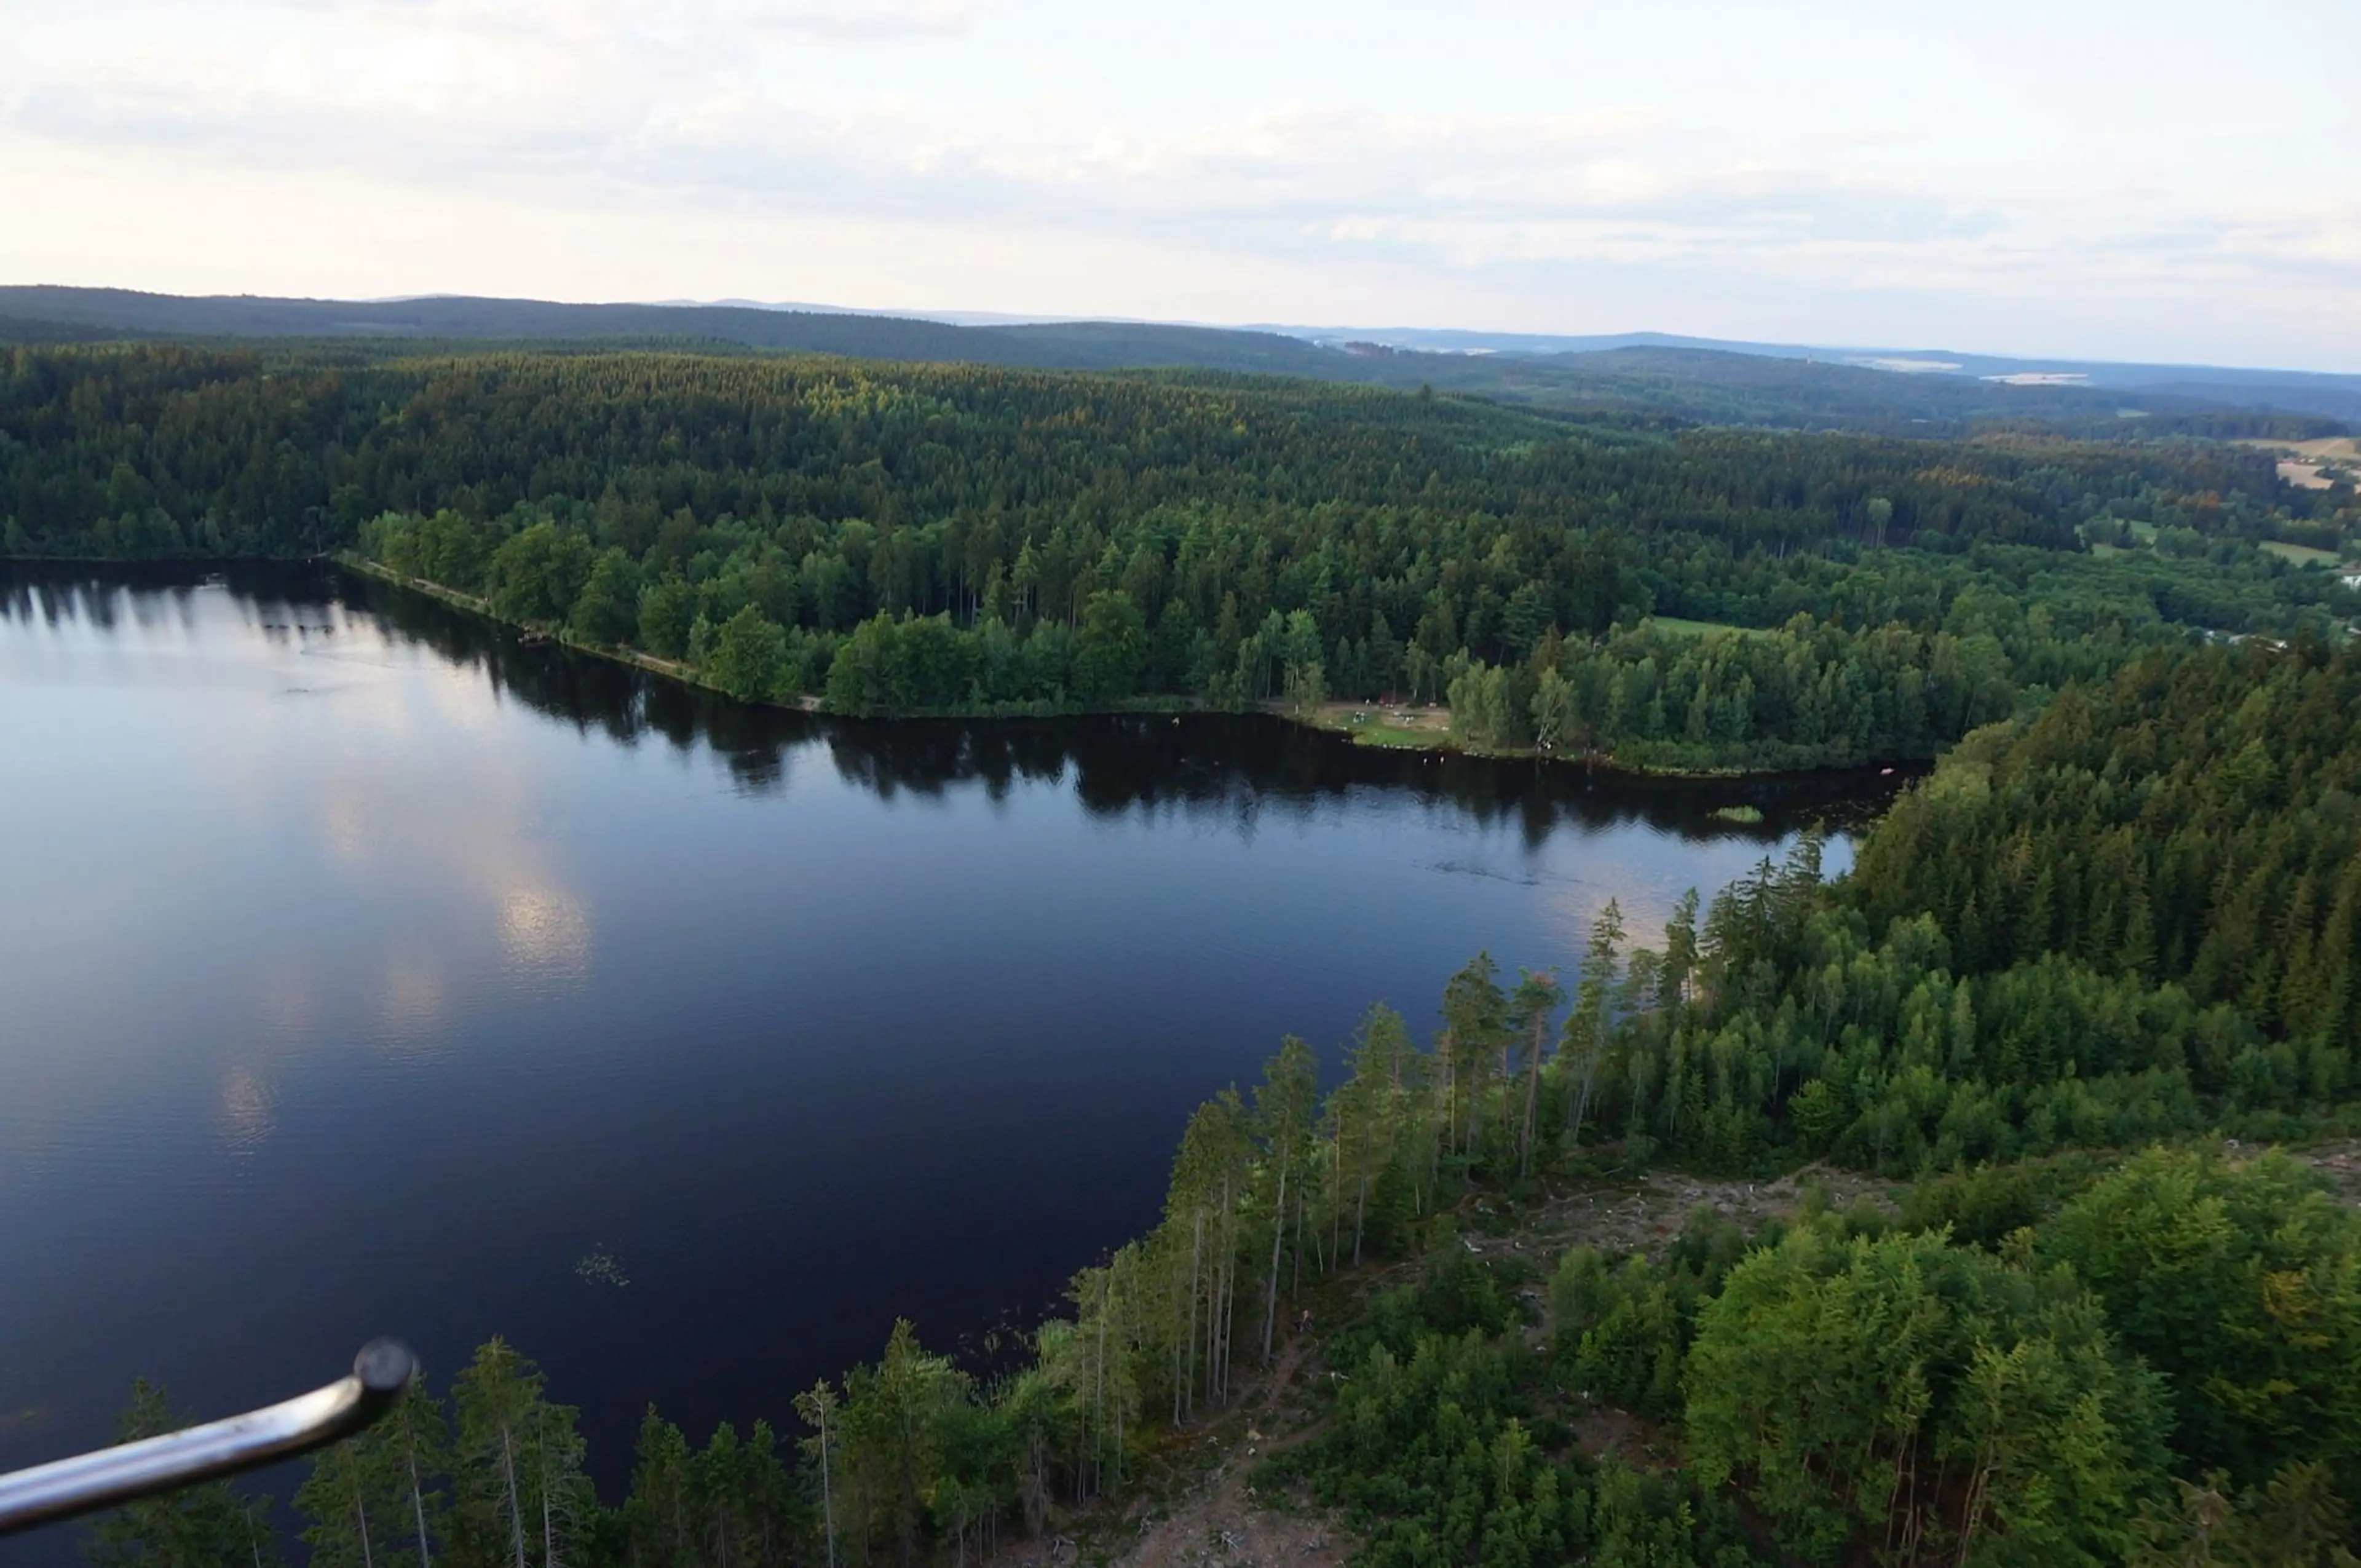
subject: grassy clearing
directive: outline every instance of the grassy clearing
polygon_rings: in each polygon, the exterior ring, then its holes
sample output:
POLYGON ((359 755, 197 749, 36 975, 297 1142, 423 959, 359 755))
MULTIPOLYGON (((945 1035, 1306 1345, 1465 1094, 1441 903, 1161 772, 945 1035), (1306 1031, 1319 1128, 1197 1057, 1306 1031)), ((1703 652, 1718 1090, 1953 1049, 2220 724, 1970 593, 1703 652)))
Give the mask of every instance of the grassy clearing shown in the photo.
POLYGON ((1427 751, 1454 749, 1450 734, 1450 714, 1447 707, 1331 703, 1310 714, 1297 716, 1318 728, 1346 735, 1359 744, 1389 749, 1427 751))
POLYGON ((2291 453, 2314 461, 2361 461, 2361 437, 2339 436, 2303 441, 2276 441, 2266 438, 2246 438, 2235 444, 2261 449, 2291 453))
POLYGON ((1664 616, 1650 616, 1642 625, 1672 635, 1701 637, 1720 634, 1733 634, 1745 637, 1766 637, 1772 633, 1762 629, 1741 627, 1733 624, 1664 616))
POLYGON ((2260 543, 2260 550, 2298 565, 2334 565, 2341 558, 2336 552, 2277 541, 2270 541, 2260 543))

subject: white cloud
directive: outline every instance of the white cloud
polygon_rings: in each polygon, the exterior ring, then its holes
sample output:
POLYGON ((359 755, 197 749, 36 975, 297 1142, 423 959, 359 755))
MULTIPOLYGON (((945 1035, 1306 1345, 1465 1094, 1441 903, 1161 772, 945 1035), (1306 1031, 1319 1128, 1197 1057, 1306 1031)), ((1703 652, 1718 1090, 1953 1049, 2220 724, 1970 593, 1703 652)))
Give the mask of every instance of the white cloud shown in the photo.
POLYGON ((2092 4, 2066 21, 2026 0, 2002 0, 1966 20, 1928 5, 1671 0, 1651 8, 1372 0, 1352 7, 1204 0, 1184 12, 984 0, 348 0, 321 6, 262 0, 104 1, 20 18, 0 87, 0 278, 340 295, 461 290, 586 298, 733 296, 1222 319, 1352 321, 1557 330, 1660 329, 1771 337, 2361 366, 2361 191, 2343 165, 2354 126, 2344 61, 2361 57, 2361 19, 2349 7, 2284 0, 2230 30, 2198 5, 2092 4))

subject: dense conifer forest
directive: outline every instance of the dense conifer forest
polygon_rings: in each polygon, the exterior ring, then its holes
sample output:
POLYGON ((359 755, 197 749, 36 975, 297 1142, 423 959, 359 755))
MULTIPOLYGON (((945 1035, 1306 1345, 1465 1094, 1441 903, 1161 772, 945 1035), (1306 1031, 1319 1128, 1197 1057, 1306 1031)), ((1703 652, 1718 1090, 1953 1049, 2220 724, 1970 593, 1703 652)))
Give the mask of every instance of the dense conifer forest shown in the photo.
POLYGON ((1049 712, 1151 704, 1449 703, 1458 740, 1473 749, 1598 755, 1646 768, 1794 767, 1917 758, 2152 648, 2206 635, 2326 636, 2361 607, 2332 573, 2290 565, 2289 549, 2339 549, 2356 523, 2351 488, 2287 488, 2262 451, 2187 439, 2097 444, 2032 436, 1960 443, 1734 430, 1574 426, 1461 400, 1187 372, 1109 376, 659 354, 512 354, 322 362, 167 346, 14 349, 0 390, 0 548, 14 556, 168 557, 354 553, 389 572, 467 595, 503 620, 647 657, 746 700, 811 700, 847 713, 1049 712))
MULTIPOLYGON (((1251 1457, 1261 1493, 1340 1521, 1359 1562, 1396 1568, 1787 1563, 2350 1564, 2361 1514, 2361 1217, 2277 1146, 2361 1134, 2361 663, 2337 576, 2286 558, 2353 542, 2352 488, 2287 490, 2262 453, 2179 439, 2100 445, 2024 436, 1961 443, 1567 423, 1469 401, 1192 374, 1095 376, 661 354, 502 355, 314 364, 170 346, 16 349, 0 387, 0 521, 8 554, 108 558, 346 553, 554 635, 648 657, 731 694, 869 713, 1445 699, 1465 741, 1677 768, 1941 756, 1828 879, 1815 840, 1640 933, 1608 902, 1563 972, 1476 956, 1422 1020, 1375 1007, 1336 1054, 1286 1039, 1255 1084, 1213 1095, 1180 1130, 1161 1220, 1085 1270, 1011 1363, 968 1366, 893 1324, 877 1360, 804 1390, 748 1389, 763 1423, 690 1435, 649 1411, 623 1495, 597 1495, 572 1412, 520 1350, 497 1340, 368 1435, 317 1460, 296 1499, 310 1561, 369 1568, 964 1563, 1102 1521, 1109 1542, 1170 1494, 1197 1438, 1296 1411, 1289 1442, 1251 1457), (1752 1228, 1708 1210, 1663 1248, 1523 1247, 1531 1216, 1653 1166, 1763 1181, 1818 1162, 1890 1184, 1894 1202, 1814 1202, 1752 1228), (1644 1442, 1594 1442, 1609 1416, 1644 1442)), ((283 1550, 258 1502, 220 1483, 115 1514, 91 1536, 100 1563, 264 1564, 283 1550)), ((126 1431, 170 1420, 160 1391, 140 1387, 126 1431)))
MULTIPOLYGON (((1307 1437, 1264 1461, 1257 1485, 1336 1511, 1378 1563, 2347 1563, 2361 1480, 2361 1219, 2294 1160, 2244 1146, 2354 1132, 2361 1023, 2352 983, 2361 899, 2361 652, 2306 643, 2157 652, 2031 716, 1976 732, 1868 833, 1853 873, 1826 881, 1811 841, 1638 941, 1610 901, 1572 972, 1503 970, 1481 954, 1445 986, 1431 1034, 1376 1007, 1327 1072, 1305 1041, 1287 1039, 1253 1086, 1208 1100, 1181 1134, 1161 1223, 1073 1278, 1069 1314, 1040 1325, 1019 1364, 980 1377, 895 1325, 878 1361, 773 1404, 784 1428, 719 1429, 699 1444, 650 1412, 625 1497, 602 1503, 587 1482, 573 1416, 514 1348, 494 1341, 449 1386, 317 1464, 298 1498, 313 1562, 595 1563, 960 1563, 1136 1493, 1187 1436, 1249 1397, 1268 1421, 1265 1367, 1314 1368, 1307 1437), (1708 1211, 1658 1255, 1481 1253, 1462 1234, 1650 1160, 1765 1179, 1812 1157, 1912 1183, 1900 1208, 1813 1206, 1752 1234, 1708 1211), (1578 1433, 1602 1409, 1648 1423, 1674 1461, 1590 1456, 1578 1433), (1353 1303, 1350 1323, 1307 1335, 1309 1304, 1353 1303)), ((94 1537, 100 1562, 245 1562, 269 1550, 257 1507, 220 1485, 115 1516, 94 1537)), ((165 1420, 159 1394, 140 1389, 126 1431, 165 1420)))

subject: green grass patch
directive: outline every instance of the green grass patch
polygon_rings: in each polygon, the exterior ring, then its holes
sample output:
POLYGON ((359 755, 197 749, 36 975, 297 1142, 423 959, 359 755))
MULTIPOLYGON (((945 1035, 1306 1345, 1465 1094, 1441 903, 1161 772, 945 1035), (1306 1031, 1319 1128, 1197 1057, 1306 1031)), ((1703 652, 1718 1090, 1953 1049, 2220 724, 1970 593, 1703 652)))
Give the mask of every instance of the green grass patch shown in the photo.
POLYGON ((1312 712, 1294 711, 1288 716, 1312 727, 1345 735, 1359 744, 1384 749, 1435 751, 1457 749, 1448 730, 1447 717, 1440 710, 1407 709, 1417 718, 1411 723, 1394 722, 1396 711, 1380 705, 1335 704, 1312 712))
POLYGON ((2341 559, 2336 552, 2279 541, 2268 541, 2259 544, 2262 551, 2298 565, 2334 565, 2341 559))
POLYGON ((1425 751, 1447 749, 1449 743, 1447 734, 1429 729, 1411 729, 1372 721, 1369 725, 1354 727, 1346 731, 1356 743, 1378 748, 1425 751))
POLYGON ((1732 624, 1665 616, 1649 616, 1642 625, 1673 635, 1699 637, 1719 634, 1732 634, 1749 637, 1766 637, 1772 633, 1762 629, 1741 627, 1732 624))
POLYGON ((1748 804, 1719 806, 1709 814, 1713 820, 1724 823, 1749 826, 1760 825, 1765 818, 1760 807, 1748 804))

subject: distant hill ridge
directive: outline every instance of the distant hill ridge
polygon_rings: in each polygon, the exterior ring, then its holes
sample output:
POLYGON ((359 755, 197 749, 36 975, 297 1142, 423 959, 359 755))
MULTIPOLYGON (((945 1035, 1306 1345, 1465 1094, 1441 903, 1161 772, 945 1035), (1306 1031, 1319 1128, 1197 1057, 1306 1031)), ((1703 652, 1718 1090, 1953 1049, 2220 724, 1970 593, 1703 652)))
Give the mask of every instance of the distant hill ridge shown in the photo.
POLYGON ((1246 328, 1115 321, 954 322, 917 316, 753 304, 577 303, 451 295, 363 302, 244 296, 185 297, 123 290, 0 285, 0 342, 60 342, 114 336, 269 339, 276 337, 594 343, 602 340, 701 340, 754 350, 813 352, 871 360, 965 363, 1042 370, 1185 369, 1290 376, 1483 397, 1543 411, 1674 422, 1952 434, 1991 422, 2034 422, 2081 435, 2121 433, 2130 417, 2202 434, 2299 436, 2338 433, 2361 418, 2361 376, 2015 360, 1929 351, 1821 349, 1639 334, 1585 338, 1450 332, 1246 328), (2004 385, 1985 378, 2026 373, 2080 378, 2074 384, 2004 385), (1886 367, 1904 363, 1944 367, 1913 374, 1886 367))
POLYGON ((241 296, 186 297, 108 289, 0 286, 0 316, 173 336, 390 336, 535 340, 672 336, 704 337, 747 346, 906 361, 955 361, 1042 368, 1183 366, 1317 376, 1340 354, 1275 333, 1150 324, 1078 323, 976 327, 909 317, 729 305, 588 304, 458 296, 362 302, 241 296))

